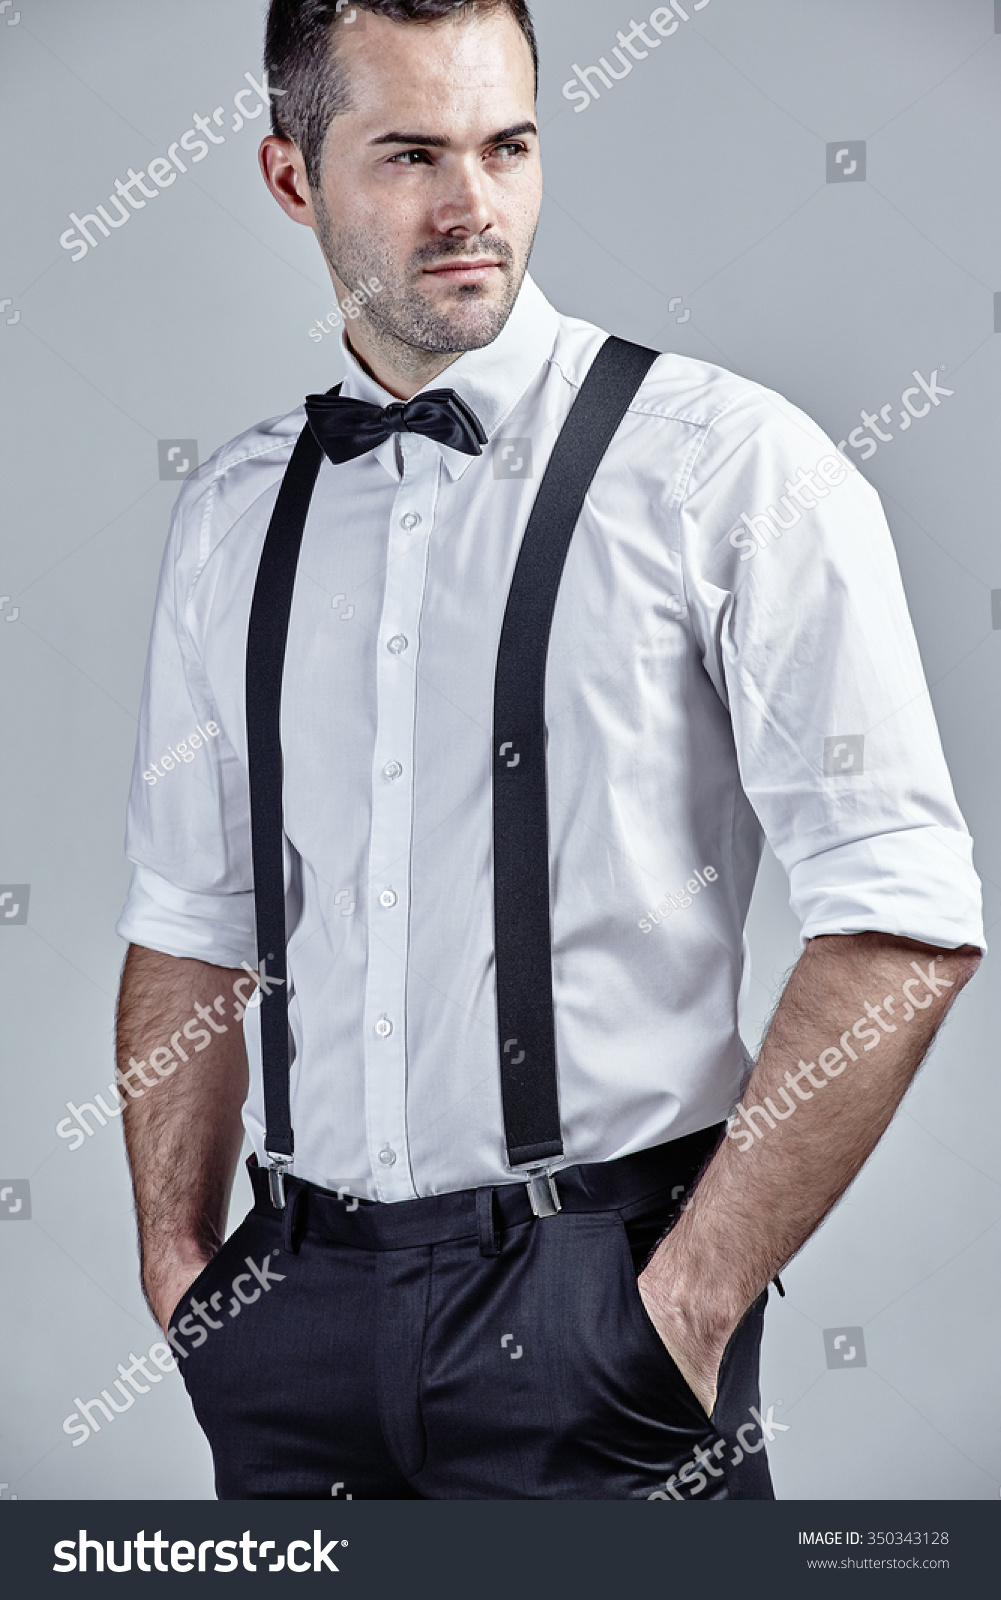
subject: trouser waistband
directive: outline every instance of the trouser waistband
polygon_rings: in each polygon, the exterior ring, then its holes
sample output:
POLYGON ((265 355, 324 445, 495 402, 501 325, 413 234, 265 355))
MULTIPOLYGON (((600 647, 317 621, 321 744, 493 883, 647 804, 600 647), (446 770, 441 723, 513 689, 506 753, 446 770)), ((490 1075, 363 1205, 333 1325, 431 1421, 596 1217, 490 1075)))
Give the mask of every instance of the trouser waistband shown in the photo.
MULTIPOLYGON (((478 1237, 482 1254, 498 1254, 502 1232, 532 1220, 533 1212, 525 1182, 470 1189, 394 1203, 375 1202, 338 1194, 294 1177, 286 1179, 287 1201, 284 1213, 273 1207, 267 1174, 252 1156, 247 1164, 255 1194, 255 1212, 282 1220, 286 1247, 296 1251, 305 1235, 364 1250, 392 1250, 478 1237)), ((609 1162, 571 1165, 554 1172, 561 1210, 572 1213, 611 1211, 638 1212, 645 1202, 661 1197, 680 1201, 720 1143, 726 1124, 721 1124, 609 1162)))

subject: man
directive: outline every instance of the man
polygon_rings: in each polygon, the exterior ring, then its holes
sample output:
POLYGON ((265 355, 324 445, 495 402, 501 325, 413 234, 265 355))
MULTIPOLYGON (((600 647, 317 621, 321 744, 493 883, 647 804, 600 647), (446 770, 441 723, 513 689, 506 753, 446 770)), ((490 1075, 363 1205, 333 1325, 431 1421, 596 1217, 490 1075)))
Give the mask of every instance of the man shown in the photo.
POLYGON ((272 1, 266 46, 276 130, 260 149, 265 181, 288 216, 316 232, 340 302, 355 294, 342 390, 230 443, 184 485, 174 517, 153 629, 127 841, 135 877, 119 931, 131 942, 121 990, 118 1045, 147 1297, 174 1347, 226 1497, 768 1498, 756 1361, 767 1286, 835 1204, 878 1141, 983 944, 970 842, 949 787, 886 527, 875 494, 804 415, 755 385, 694 361, 645 353, 555 313, 526 274, 541 201, 534 34, 522 0, 272 1), (764 835, 788 871, 805 944, 752 1071, 736 1032, 743 927, 764 835), (248 1096, 249 1131, 255 1210, 220 1249, 248 1096), (217 730, 183 766, 158 754, 210 721, 217 730))

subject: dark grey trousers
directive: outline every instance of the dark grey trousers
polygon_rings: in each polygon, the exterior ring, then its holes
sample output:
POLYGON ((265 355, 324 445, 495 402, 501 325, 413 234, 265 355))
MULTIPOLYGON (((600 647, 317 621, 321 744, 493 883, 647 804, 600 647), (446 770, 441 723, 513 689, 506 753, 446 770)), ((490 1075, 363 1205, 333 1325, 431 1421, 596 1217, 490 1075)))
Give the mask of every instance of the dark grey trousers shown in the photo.
POLYGON ((172 1318, 171 1340, 199 1421, 213 1449, 219 1498, 640 1499, 772 1498, 758 1388, 758 1354, 766 1295, 749 1311, 725 1352, 716 1410, 707 1418, 661 1341, 640 1300, 636 1277, 719 1137, 714 1129, 616 1162, 565 1169, 557 1178, 563 1209, 557 1216, 535 1219, 521 1184, 386 1205, 354 1200, 291 1180, 285 1213, 272 1208, 265 1175, 252 1165, 255 1208, 203 1271, 172 1318))

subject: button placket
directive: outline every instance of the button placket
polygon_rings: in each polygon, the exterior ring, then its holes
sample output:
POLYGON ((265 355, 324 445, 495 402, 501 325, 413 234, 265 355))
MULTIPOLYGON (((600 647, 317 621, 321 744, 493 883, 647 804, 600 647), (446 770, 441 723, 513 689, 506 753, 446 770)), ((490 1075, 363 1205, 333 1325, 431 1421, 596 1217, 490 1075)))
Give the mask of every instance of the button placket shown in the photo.
POLYGON ((413 825, 413 769, 417 700, 416 667, 428 552, 441 466, 439 450, 431 441, 408 435, 402 439, 404 472, 389 519, 384 593, 375 663, 377 723, 373 772, 369 866, 368 964, 365 1001, 366 1115, 370 1163, 377 1195, 383 1202, 412 1198, 416 1194, 410 1169, 406 1112, 406 978, 409 931, 409 891, 413 825))

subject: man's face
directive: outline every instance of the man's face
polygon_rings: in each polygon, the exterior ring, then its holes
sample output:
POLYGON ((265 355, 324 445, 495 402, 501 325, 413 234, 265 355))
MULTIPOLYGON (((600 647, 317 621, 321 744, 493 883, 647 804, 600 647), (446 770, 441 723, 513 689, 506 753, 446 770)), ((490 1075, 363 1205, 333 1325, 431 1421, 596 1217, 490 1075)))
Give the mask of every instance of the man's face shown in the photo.
POLYGON ((373 335, 429 352, 456 353, 492 343, 506 323, 526 272, 541 205, 542 179, 535 120, 533 63, 527 43, 511 13, 501 10, 477 19, 425 25, 400 24, 363 12, 361 28, 342 21, 337 30, 338 51, 350 88, 351 108, 333 119, 324 145, 319 188, 312 191, 317 234, 330 268, 348 291, 376 276, 383 287, 363 312, 373 335))

